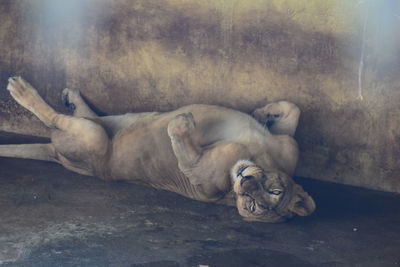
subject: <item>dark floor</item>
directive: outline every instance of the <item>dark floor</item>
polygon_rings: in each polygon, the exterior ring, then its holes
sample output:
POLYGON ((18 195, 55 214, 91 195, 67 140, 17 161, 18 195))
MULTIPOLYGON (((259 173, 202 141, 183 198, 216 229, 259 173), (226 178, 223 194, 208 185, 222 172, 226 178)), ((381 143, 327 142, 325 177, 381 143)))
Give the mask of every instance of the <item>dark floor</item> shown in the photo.
MULTIPOLYGON (((55 164, 26 160, 0 158, 0 265, 5 266, 197 266, 310 266, 400 266, 400 195, 391 194, 304 179, 297 179, 316 200, 318 207, 316 212, 310 217, 294 219, 286 223, 275 224, 243 222, 234 208, 192 201, 172 193, 125 183, 109 183, 90 177, 74 174, 55 164)), ((2 134, 0 143, 33 141, 23 137, 17 138, 2 134)))

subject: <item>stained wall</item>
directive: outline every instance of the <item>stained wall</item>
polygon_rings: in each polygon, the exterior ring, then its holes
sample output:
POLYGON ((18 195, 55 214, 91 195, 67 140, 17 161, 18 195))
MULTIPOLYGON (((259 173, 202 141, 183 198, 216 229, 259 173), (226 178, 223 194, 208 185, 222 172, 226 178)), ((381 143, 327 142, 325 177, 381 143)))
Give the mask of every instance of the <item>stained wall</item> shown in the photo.
POLYGON ((296 137, 303 152, 296 175, 389 191, 400 192, 400 88, 399 76, 400 66, 400 28, 396 27, 400 19, 400 6, 395 0, 372 1, 319 0, 202 0, 68 0, 0 0, 0 89, 0 130, 46 136, 48 132, 39 121, 13 101, 5 89, 8 76, 22 75, 36 87, 45 100, 58 110, 66 112, 60 101, 60 95, 63 87, 79 88, 93 107, 101 114, 148 111, 167 111, 191 103, 217 104, 249 112, 267 102, 285 99, 297 103, 303 112, 296 137))

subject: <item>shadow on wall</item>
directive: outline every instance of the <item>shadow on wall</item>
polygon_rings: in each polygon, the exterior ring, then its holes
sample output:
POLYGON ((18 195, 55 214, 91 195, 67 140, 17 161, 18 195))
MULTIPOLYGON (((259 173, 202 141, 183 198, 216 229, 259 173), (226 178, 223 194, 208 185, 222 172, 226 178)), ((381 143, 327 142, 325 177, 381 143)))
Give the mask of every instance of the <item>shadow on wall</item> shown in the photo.
MULTIPOLYGON (((356 2, 340 0, 321 1, 241 0, 200 1, 188 0, 121 0, 105 1, 73 0, 69 1, 55 0, 3 0, 0 5, 0 86, 5 88, 8 77, 15 74, 22 75, 36 87, 48 103, 63 112, 60 99, 62 88, 79 88, 99 111, 112 114, 134 111, 166 111, 191 103, 219 104, 247 112, 270 101, 285 99, 298 103, 303 112, 298 138, 303 155, 298 174, 352 184, 400 192, 399 169, 400 133, 398 101, 400 97, 397 74, 399 68, 399 34, 393 34, 393 20, 397 20, 399 5, 393 0, 356 2), (364 47, 361 78, 364 101, 358 100, 361 47, 364 47), (377 48, 381 40, 390 38, 391 45, 385 43, 384 49, 377 48), (389 11, 394 13, 391 17, 379 15, 389 11), (363 32, 366 15, 368 24, 363 32)), ((15 104, 4 90, 0 90, 0 129, 23 133, 43 135, 48 134, 38 121, 15 104)))
POLYGON ((74 1, 68 2, 43 0, 34 3, 19 1, 20 5, 12 4, 1 13, 9 13, 9 24, 20 18, 17 24, 7 29, 4 39, 12 41, 3 52, 9 54, 16 51, 9 63, 8 73, 21 73, 43 90, 51 102, 58 106, 57 95, 50 95, 66 86, 80 88, 106 112, 120 112, 155 109, 169 110, 184 104, 199 102, 214 103, 250 110, 256 105, 261 105, 270 97, 282 76, 303 73, 326 73, 337 69, 340 65, 338 42, 333 36, 320 32, 306 32, 287 14, 278 12, 274 6, 265 2, 261 9, 239 10, 228 0, 225 6, 211 8, 209 4, 200 5, 189 1, 100 1, 94 6, 88 1, 74 1))

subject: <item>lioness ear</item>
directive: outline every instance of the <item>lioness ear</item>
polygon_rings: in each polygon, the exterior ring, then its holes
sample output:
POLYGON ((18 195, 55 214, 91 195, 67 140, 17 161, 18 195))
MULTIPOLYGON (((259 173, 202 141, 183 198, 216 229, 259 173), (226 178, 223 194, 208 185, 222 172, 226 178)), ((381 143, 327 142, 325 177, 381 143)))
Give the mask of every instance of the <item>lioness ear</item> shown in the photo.
POLYGON ((294 192, 295 194, 289 205, 289 210, 300 216, 307 216, 311 214, 315 209, 316 205, 313 199, 304 191, 300 185, 295 184, 294 187, 294 192))

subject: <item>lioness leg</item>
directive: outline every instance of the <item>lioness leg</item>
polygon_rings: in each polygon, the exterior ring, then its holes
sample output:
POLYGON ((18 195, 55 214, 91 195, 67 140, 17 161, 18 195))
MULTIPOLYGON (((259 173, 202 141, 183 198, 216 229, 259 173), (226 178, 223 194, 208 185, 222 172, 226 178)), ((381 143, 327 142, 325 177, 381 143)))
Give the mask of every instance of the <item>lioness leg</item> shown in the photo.
POLYGON ((243 152, 244 148, 240 144, 232 142, 223 142, 202 149, 193 139, 192 134, 195 129, 195 122, 192 113, 185 113, 177 116, 168 123, 168 134, 171 140, 172 147, 175 155, 178 161, 178 167, 185 175, 189 180, 192 185, 201 187, 200 191, 206 196, 205 200, 217 199, 221 197, 220 193, 227 191, 231 183, 226 179, 219 179, 225 176, 228 169, 235 163, 233 158, 229 157, 221 158, 221 155, 237 155, 243 152))
POLYGON ((192 113, 188 113, 186 114, 181 114, 177 116, 169 122, 168 127, 168 134, 171 139, 174 152, 177 158, 180 169, 185 173, 187 169, 191 169, 194 164, 199 161, 199 160, 202 155, 202 151, 200 147, 196 144, 195 144, 190 136, 195 127, 195 124, 192 113))
POLYGON ((21 158, 48 161, 58 162, 56 159, 55 152, 54 148, 52 144, 20 144, 16 145, 0 145, 0 157, 6 157, 21 158))
POLYGON ((252 114, 254 118, 258 120, 261 124, 267 125, 271 133, 279 135, 288 135, 293 136, 295 133, 297 127, 300 114, 300 109, 294 104, 290 102, 286 101, 281 101, 277 102, 271 103, 263 107, 255 110, 252 114))
MULTIPOLYGON (((79 173, 79 169, 84 169, 80 173, 90 174, 91 167, 102 160, 108 150, 109 142, 108 136, 104 129, 99 124, 87 119, 60 114, 45 103, 34 88, 20 77, 10 78, 7 88, 16 101, 33 113, 49 127, 53 129, 52 136, 52 142, 57 160, 61 162, 66 167, 79 173)), ((38 159, 30 156, 28 149, 26 158, 38 159)), ((15 156, 21 157, 24 155, 23 151, 15 156)))
MULTIPOLYGON (((33 113, 44 123, 50 128, 62 130, 72 133, 78 134, 82 132, 90 132, 96 128, 98 128, 95 123, 87 120, 57 113, 54 109, 49 106, 40 96, 36 90, 28 83, 20 77, 11 77, 7 88, 14 99, 21 105, 33 113)), ((75 100, 82 100, 82 103, 79 103, 80 110, 85 109, 86 105, 80 97, 75 95, 75 100)), ((91 112, 90 109, 86 109, 87 112, 91 112)))
POLYGON ((73 115, 77 117, 96 118, 97 114, 93 111, 90 108, 85 102, 81 96, 81 95, 79 91, 80 90, 67 88, 63 90, 62 95, 62 100, 65 105, 70 108, 73 109, 73 115))
POLYGON ((189 180, 192 185, 202 187, 201 189, 206 197, 204 200, 213 198, 218 195, 219 189, 212 182, 208 183, 204 180, 210 175, 206 172, 210 169, 204 168, 202 160, 203 152, 199 146, 192 141, 191 134, 195 127, 195 122, 191 113, 184 114, 180 114, 170 121, 168 125, 168 135, 170 136, 173 150, 178 162, 178 167, 185 175, 189 180))
POLYGON ((27 109, 37 116, 47 126, 51 128, 54 127, 53 120, 57 114, 39 95, 37 91, 28 83, 20 77, 13 77, 9 78, 9 82, 7 88, 11 95, 19 104, 27 109))

